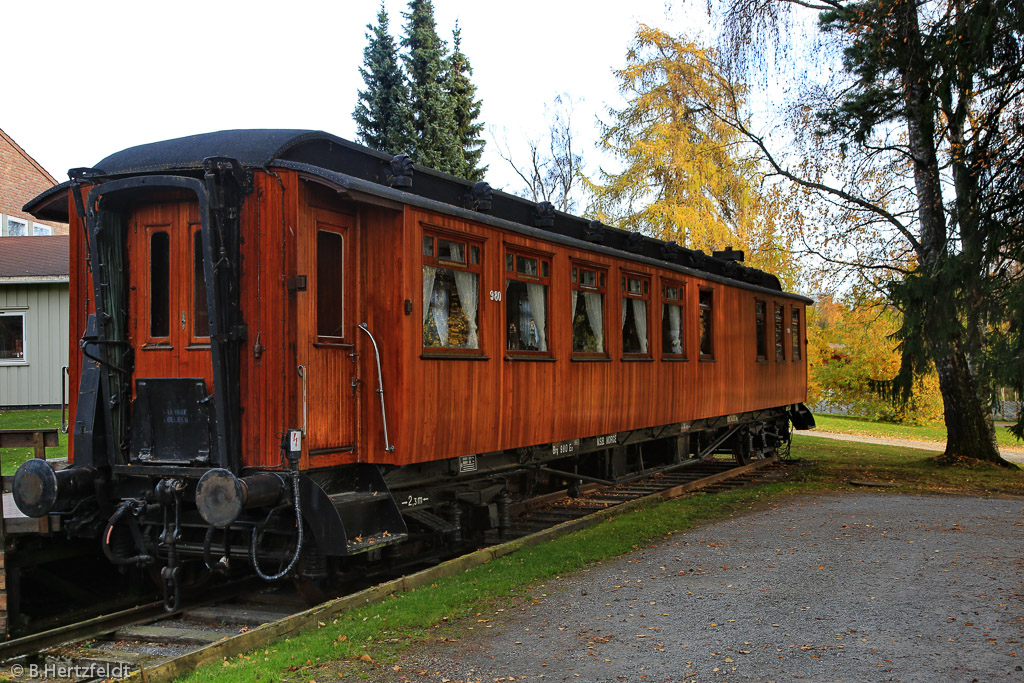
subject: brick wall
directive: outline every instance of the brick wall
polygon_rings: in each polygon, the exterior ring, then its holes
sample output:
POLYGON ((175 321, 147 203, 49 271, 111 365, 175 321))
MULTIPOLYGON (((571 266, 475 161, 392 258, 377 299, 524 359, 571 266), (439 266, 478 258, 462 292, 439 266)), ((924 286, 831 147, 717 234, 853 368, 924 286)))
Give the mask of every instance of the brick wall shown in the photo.
MULTIPOLYGON (((0 129, 0 213, 28 220, 33 220, 31 216, 21 210, 24 205, 39 194, 56 184, 53 178, 6 134, 0 129)), ((44 222, 55 227, 55 234, 68 234, 68 224, 44 222)))

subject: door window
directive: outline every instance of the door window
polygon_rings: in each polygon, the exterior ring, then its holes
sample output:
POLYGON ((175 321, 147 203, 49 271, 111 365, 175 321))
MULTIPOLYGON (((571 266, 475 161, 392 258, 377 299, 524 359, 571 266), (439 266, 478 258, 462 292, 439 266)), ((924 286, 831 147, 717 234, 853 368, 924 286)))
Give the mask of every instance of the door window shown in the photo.
POLYGON ((209 315, 207 303, 206 281, 203 254, 202 234, 200 229, 194 229, 192 241, 193 267, 192 290, 192 306, 193 342, 197 338, 200 343, 208 342, 209 333, 209 315))
POLYGON ((171 290, 170 275, 170 244, 169 233, 161 230, 151 232, 150 237, 149 264, 150 310, 149 335, 151 339, 160 339, 167 340, 170 336, 170 294, 171 290))
POLYGON ((316 252, 317 266, 316 295, 317 309, 316 316, 317 336, 338 339, 345 338, 344 281, 344 236, 336 232, 320 229, 317 234, 316 252))

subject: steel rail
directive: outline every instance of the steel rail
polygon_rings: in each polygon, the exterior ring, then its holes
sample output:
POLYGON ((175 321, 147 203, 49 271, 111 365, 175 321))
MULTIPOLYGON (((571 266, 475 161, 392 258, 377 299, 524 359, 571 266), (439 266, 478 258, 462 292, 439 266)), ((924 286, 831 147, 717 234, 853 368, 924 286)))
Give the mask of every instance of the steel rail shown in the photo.
POLYGON ((171 613, 165 612, 162 600, 146 603, 108 614, 100 615, 89 619, 0 642, 0 663, 7 663, 18 657, 37 654, 46 649, 67 643, 94 638, 117 630, 121 628, 180 614, 190 609, 223 601, 227 597, 233 596, 250 589, 255 582, 252 576, 217 587, 217 595, 211 594, 202 598, 190 601, 171 613))

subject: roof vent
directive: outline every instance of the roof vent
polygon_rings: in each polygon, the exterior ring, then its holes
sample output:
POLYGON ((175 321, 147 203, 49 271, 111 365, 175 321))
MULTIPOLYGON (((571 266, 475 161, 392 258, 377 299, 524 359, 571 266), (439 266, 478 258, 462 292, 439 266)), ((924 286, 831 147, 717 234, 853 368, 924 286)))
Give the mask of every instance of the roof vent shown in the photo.
POLYGON ((680 263, 685 266, 697 269, 703 269, 705 261, 705 253, 701 250, 689 250, 680 252, 680 263))
POLYGON ((466 208, 483 213, 487 213, 491 211, 492 207, 492 187, 486 182, 481 181, 474 184, 470 192, 465 198, 466 208))
POLYGON ((605 236, 606 226, 597 220, 592 220, 584 227, 584 239, 589 242, 597 244, 603 244, 605 236))
POLYGON ((661 245, 661 252, 663 260, 672 261, 677 261, 681 249, 675 240, 666 242, 661 245))
POLYGON ((724 251, 714 251, 712 255, 714 258, 726 261, 744 262, 744 255, 745 257, 743 250, 734 250, 731 246, 727 246, 724 251))
POLYGON ((393 157, 390 163, 384 170, 385 181, 388 186, 393 188, 404 189, 411 188, 413 184, 413 163, 409 156, 404 154, 400 154, 393 157))
POLYGON ((731 278, 738 279, 742 279, 746 269, 736 261, 730 260, 725 262, 723 269, 723 274, 731 278))
POLYGON ((627 250, 634 253, 641 254, 643 253, 646 241, 644 236, 640 233, 636 232, 630 232, 627 236, 627 250))
POLYGON ((551 202, 545 201, 535 205, 533 212, 534 226, 538 228, 554 228, 555 210, 554 206, 551 202))

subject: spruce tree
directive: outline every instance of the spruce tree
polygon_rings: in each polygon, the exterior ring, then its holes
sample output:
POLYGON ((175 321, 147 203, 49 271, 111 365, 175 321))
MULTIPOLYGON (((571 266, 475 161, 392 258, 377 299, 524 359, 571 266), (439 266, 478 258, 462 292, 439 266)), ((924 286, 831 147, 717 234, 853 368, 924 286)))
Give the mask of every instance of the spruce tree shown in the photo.
MULTIPOLYGON (((723 0, 713 9, 728 18, 724 43, 733 68, 760 68, 773 49, 788 56, 787 27, 804 23, 788 13, 799 7, 816 14, 822 35, 800 45, 820 45, 824 56, 842 54, 842 68, 829 69, 828 80, 794 84, 791 91, 805 94, 788 109, 794 113, 793 139, 806 141, 802 161, 772 152, 767 138, 750 129, 748 119, 732 115, 730 123, 760 149, 773 174, 792 181, 812 204, 807 218, 821 211, 819 232, 800 235, 808 250, 843 274, 854 268, 864 286, 882 293, 902 315, 902 327, 892 338, 899 342, 903 365, 894 380, 875 384, 901 403, 909 399, 916 379, 934 364, 943 401, 947 436, 943 462, 954 464, 979 459, 1003 465, 989 404, 998 385, 1024 388, 1022 274, 1021 208, 1024 200, 1020 158, 1024 158, 1021 113, 1024 78, 1024 0, 829 0, 818 4, 775 1, 723 0)), ((817 54, 792 61, 809 64, 817 54)), ((1015 428, 1024 434, 1024 419, 1015 428)))
POLYGON ((359 91, 359 100, 353 113, 360 141, 372 148, 394 154, 408 152, 410 145, 412 116, 409 106, 409 92, 405 76, 400 68, 397 47, 389 31, 389 18, 382 2, 377 18, 377 26, 368 25, 367 45, 364 51, 364 66, 359 70, 367 89, 359 91))
POLYGON ((412 158, 416 162, 448 173, 459 174, 462 169, 462 157, 453 128, 454 116, 452 101, 446 90, 447 73, 446 67, 445 44, 437 35, 432 3, 428 0, 409 0, 409 13, 403 13, 406 19, 405 34, 402 42, 407 51, 403 59, 408 76, 413 116, 412 158))
POLYGON ((453 127, 456 141, 461 153, 461 168, 457 175, 476 182, 483 180, 487 167, 479 166, 484 147, 484 141, 481 136, 484 127, 482 122, 478 122, 482 101, 475 99, 476 89, 470 79, 473 72, 467 56, 461 52, 461 32, 457 21, 453 34, 453 49, 448 61, 448 92, 453 108, 453 127))

